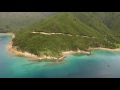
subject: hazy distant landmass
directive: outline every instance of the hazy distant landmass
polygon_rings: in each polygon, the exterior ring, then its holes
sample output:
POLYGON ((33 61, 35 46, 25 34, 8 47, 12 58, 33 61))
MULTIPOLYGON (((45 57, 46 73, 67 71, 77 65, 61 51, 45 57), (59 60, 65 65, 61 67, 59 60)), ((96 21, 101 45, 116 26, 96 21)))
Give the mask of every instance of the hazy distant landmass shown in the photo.
MULTIPOLYGON (((90 50, 89 48, 106 48, 115 49, 120 47, 120 34, 119 36, 120 30, 120 24, 119 26, 120 18, 120 13, 118 12, 63 12, 59 13, 35 13, 29 14, 31 13, 26 13, 25 15, 22 13, 18 13, 17 12, 18 16, 13 13, 8 15, 11 15, 11 17, 11 19, 0 18, 0 19, 4 19, 1 21, 9 20, 13 20, 13 23, 11 23, 2 25, 0 26, 5 26, 5 28, 16 27, 16 28, 20 27, 22 27, 17 30, 19 31, 11 31, 15 34, 15 38, 13 38, 13 47, 15 47, 18 51, 27 52, 28 52, 37 56, 42 57, 54 57, 59 58, 63 56, 63 52, 71 51, 71 53, 76 52, 81 52, 81 50, 87 52, 91 51, 90 50), (21 25, 20 21, 22 21, 21 25), (15 26, 13 24, 15 22, 15 26), (14 21, 13 18, 16 20, 14 21), (14 16, 16 17, 12 17, 12 16, 14 16)), ((3 15, 5 18, 4 13, 0 15, 3 15)))
POLYGON ((25 27, 38 21, 40 21, 40 20, 52 15, 58 13, 56 12, 0 12, 0 32, 3 33, 10 32, 16 30, 20 30, 25 27))

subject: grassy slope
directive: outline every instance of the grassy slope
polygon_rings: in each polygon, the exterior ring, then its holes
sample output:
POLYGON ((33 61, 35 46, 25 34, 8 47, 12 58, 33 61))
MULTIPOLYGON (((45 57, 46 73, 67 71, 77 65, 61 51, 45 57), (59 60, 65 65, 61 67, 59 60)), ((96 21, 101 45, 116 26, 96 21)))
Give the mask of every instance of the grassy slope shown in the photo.
POLYGON ((95 12, 94 14, 104 22, 105 24, 112 32, 113 33, 119 32, 120 34, 120 24, 119 26, 120 20, 120 12, 95 12))
POLYGON ((115 38, 115 40, 120 41, 120 24, 119 26, 120 22, 120 12, 96 12, 95 15, 100 18, 100 19, 104 21, 105 25, 110 29, 115 38))

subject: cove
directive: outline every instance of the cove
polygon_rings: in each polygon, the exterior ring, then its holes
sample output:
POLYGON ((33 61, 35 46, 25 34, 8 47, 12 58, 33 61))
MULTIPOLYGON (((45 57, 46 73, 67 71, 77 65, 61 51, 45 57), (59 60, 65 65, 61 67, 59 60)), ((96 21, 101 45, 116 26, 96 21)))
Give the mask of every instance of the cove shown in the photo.
POLYGON ((28 58, 14 56, 8 53, 7 48, 6 48, 8 44, 11 40, 11 36, 0 36, 0 78, 119 78, 120 76, 120 53, 116 52, 112 52, 103 50, 93 50, 92 53, 94 54, 89 56, 80 54, 72 55, 66 57, 64 62, 56 63, 58 62, 43 62, 29 61, 28 58))

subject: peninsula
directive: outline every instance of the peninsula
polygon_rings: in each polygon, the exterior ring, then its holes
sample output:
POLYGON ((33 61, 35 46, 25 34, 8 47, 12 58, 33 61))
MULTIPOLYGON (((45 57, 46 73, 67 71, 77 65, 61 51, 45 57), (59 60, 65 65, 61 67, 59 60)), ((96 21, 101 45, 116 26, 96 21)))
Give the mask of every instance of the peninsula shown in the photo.
MULTIPOLYGON (((66 56, 74 54, 91 54, 91 52, 87 52, 82 50, 72 51, 70 51, 62 52, 61 57, 58 58, 44 55, 40 56, 38 56, 28 52, 25 52, 17 50, 17 48, 15 47, 13 47, 13 42, 11 41, 8 45, 7 48, 10 54, 17 55, 18 56, 27 57, 31 59, 32 60, 40 61, 44 60, 57 61, 63 61, 66 56)), ((3 35, 12 35, 12 40, 15 38, 15 34, 11 33, 7 33, 3 35)), ((1 34, 0 33, 0 35, 1 35, 1 34)))

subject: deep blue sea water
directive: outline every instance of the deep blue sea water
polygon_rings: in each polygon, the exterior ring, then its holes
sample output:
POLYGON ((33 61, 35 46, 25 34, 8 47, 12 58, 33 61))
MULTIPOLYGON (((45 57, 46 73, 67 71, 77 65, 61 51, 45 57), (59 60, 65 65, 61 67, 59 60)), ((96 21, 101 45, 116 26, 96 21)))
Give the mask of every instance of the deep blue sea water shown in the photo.
POLYGON ((88 56, 86 55, 71 55, 66 58, 65 57, 65 61, 60 63, 54 62, 37 62, 29 61, 28 58, 14 56, 9 54, 6 47, 7 47, 7 44, 11 41, 11 37, 9 36, 0 36, 0 78, 113 78, 120 77, 120 53, 116 52, 111 52, 103 50, 93 50, 93 55, 88 56))

